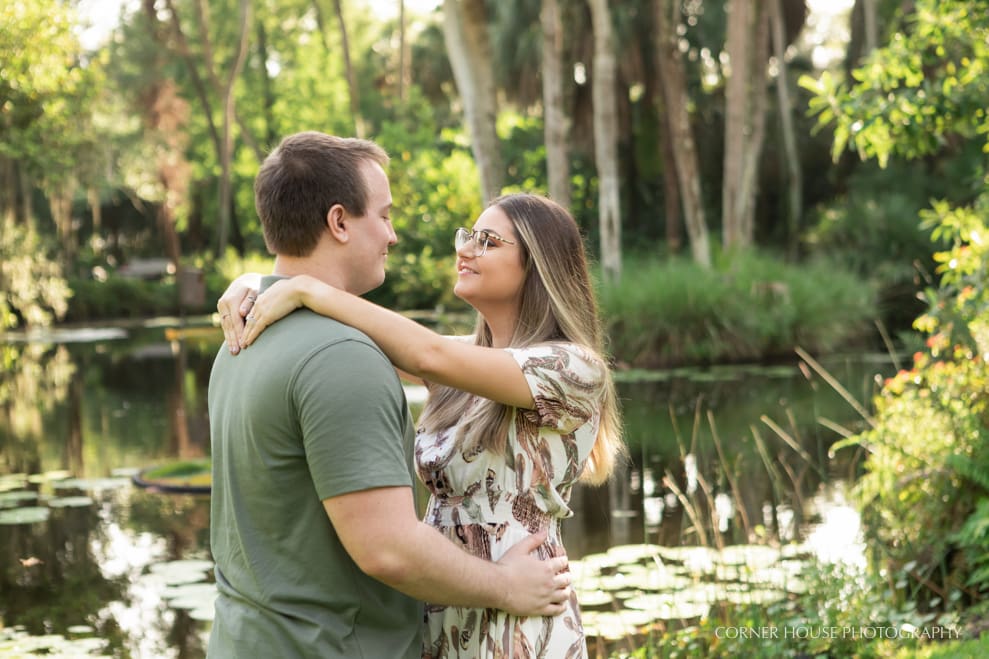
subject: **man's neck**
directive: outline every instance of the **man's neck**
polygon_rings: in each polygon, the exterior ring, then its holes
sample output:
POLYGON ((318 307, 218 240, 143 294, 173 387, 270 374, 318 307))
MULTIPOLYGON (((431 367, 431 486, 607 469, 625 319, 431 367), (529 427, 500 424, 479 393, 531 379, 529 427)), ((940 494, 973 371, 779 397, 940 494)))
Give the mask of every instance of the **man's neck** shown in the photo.
POLYGON ((309 257, 289 257, 279 254, 276 258, 272 274, 284 277, 291 277, 301 275, 309 275, 333 287, 346 290, 346 277, 330 264, 321 263, 316 259, 309 257))

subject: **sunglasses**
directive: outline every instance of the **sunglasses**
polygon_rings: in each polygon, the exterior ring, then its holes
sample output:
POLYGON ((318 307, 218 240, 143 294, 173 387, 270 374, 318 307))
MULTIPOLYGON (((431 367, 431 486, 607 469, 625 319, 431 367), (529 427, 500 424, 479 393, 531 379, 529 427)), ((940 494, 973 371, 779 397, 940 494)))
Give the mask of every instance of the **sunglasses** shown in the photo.
POLYGON ((494 242, 509 244, 514 245, 515 242, 503 238, 487 230, 483 230, 471 231, 465 228, 460 228, 456 229, 454 245, 458 252, 473 241, 476 256, 483 256, 490 245, 494 242))

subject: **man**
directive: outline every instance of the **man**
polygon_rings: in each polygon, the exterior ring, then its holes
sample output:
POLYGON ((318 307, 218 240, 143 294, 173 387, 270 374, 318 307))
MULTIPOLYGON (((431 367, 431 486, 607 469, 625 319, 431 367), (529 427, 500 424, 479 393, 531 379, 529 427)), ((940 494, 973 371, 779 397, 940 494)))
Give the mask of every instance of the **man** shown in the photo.
MULTIPOLYGON (((520 543, 496 564, 470 556, 417 518, 413 498, 411 463, 412 425, 404 393, 391 364, 372 341, 359 331, 302 309, 272 326, 249 350, 234 358, 224 348, 214 363, 209 389, 213 466, 211 539, 218 593, 208 657, 392 659, 420 657, 421 600, 450 605, 498 608, 517 615, 556 615, 570 595, 565 557, 543 562, 528 554, 545 539, 542 533, 520 543)), ((256 204, 269 250, 276 255, 274 276, 264 277, 262 288, 281 277, 308 274, 351 293, 362 294, 383 283, 388 249, 397 240, 389 218, 391 198, 384 151, 371 142, 308 132, 287 137, 262 165, 255 184, 256 204)), ((224 332, 240 326, 241 320, 223 313, 224 332)))

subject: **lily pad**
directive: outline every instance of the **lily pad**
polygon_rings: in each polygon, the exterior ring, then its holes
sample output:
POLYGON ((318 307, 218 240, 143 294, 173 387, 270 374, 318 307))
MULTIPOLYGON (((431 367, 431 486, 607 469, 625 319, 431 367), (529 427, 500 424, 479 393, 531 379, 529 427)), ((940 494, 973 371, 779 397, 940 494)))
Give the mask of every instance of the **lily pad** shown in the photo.
POLYGON ((668 595, 642 595, 644 596, 627 600, 623 603, 626 608, 648 612, 657 619, 670 620, 682 620, 703 617, 709 613, 710 605, 705 603, 688 601, 676 596, 668 595))
POLYGON ((81 479, 77 478, 71 478, 53 483, 53 488, 57 490, 62 489, 75 489, 85 491, 97 491, 118 489, 130 485, 130 481, 122 478, 81 479))
POLYGON ((754 568, 769 566, 780 560, 781 554, 778 549, 764 545, 750 544, 746 545, 735 545, 727 546, 718 554, 718 558, 721 563, 729 565, 744 565, 754 568))
POLYGON ((0 492, 0 509, 16 507, 26 501, 36 501, 39 493, 25 490, 17 490, 15 491, 4 491, 0 492))
POLYGON ((132 477, 134 483, 139 486, 164 492, 187 493, 209 493, 211 489, 211 462, 207 460, 183 460, 144 469, 132 477))
POLYGON ((28 477, 28 481, 35 484, 59 481, 70 478, 72 476, 71 472, 63 470, 56 471, 51 471, 39 474, 35 474, 28 477))
POLYGON ((609 548, 606 552, 607 556, 613 558, 621 563, 635 563, 647 559, 659 559, 661 547, 659 545, 647 544, 633 544, 631 545, 620 545, 609 548))
POLYGON ((189 583, 170 586, 164 591, 163 598, 167 600, 175 600, 191 598, 200 598, 204 600, 207 598, 215 598, 218 592, 215 584, 211 583, 189 583))
POLYGON ((33 524, 47 521, 50 515, 50 509, 46 507, 22 507, 18 508, 0 510, 0 525, 10 525, 33 524))
POLYGON ((193 584, 205 581, 207 572, 215 566, 211 561, 199 560, 178 560, 150 565, 150 571, 167 585, 171 586, 185 584, 193 584))
POLYGON ((27 483, 27 475, 22 473, 1 475, 0 478, 0 492, 5 492, 22 489, 27 483))
POLYGON ((637 611, 625 610, 617 612, 600 612, 590 611, 582 614, 582 622, 585 633, 588 637, 596 637, 608 640, 619 640, 634 636, 639 633, 640 629, 654 623, 657 619, 646 611, 637 611))
POLYGON ((191 610, 188 614, 191 619, 203 622, 213 622, 215 615, 215 609, 213 605, 201 607, 191 610))
POLYGON ((747 589, 730 590, 726 591, 723 596, 724 601, 736 604, 752 604, 759 605, 777 602, 786 598, 786 594, 782 591, 778 590, 757 589, 745 588, 747 589))
POLYGON ((67 497, 53 498, 48 501, 48 505, 53 508, 78 507, 85 507, 93 505, 95 502, 91 497, 85 496, 76 496, 72 497, 67 497))
POLYGON ((614 597, 610 594, 602 590, 592 590, 588 591, 578 591, 578 601, 582 607, 589 607, 609 605, 614 601, 614 597))

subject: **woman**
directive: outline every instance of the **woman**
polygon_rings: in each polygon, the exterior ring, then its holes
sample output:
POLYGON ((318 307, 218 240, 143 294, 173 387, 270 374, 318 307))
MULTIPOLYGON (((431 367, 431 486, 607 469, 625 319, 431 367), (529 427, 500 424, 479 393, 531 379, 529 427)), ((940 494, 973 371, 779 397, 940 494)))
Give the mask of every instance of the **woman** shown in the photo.
MULTIPOLYGON (((568 505, 574 482, 603 483, 624 450, 614 386, 603 354, 601 329, 582 239, 575 221, 560 205, 538 195, 514 194, 496 199, 479 217, 472 230, 456 230, 457 278, 454 292, 478 311, 475 335, 466 339, 443 337, 398 314, 305 276, 281 281, 256 299, 241 337, 226 336, 233 350, 248 346, 265 327, 301 305, 362 330, 376 342, 400 371, 427 385, 430 394, 419 420, 414 457, 418 474, 432 494, 425 519, 470 553, 495 561, 511 545, 537 530, 548 529, 548 539, 539 551, 545 557, 563 552, 558 521, 573 514, 568 505)), ((425 657, 587 657, 587 649, 575 594, 566 612, 555 617, 517 618, 500 611, 426 605, 425 657)), ((245 287, 235 282, 217 305, 220 311, 248 311, 253 292, 244 301, 245 287)))

